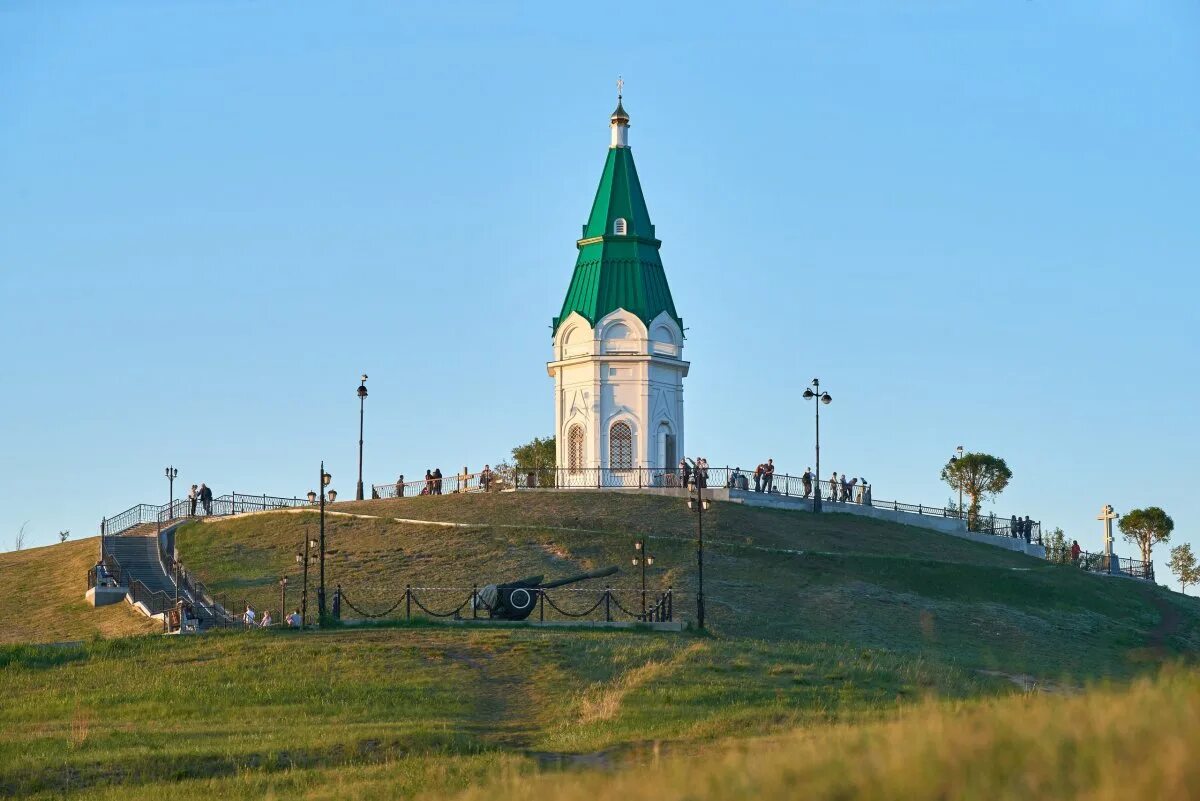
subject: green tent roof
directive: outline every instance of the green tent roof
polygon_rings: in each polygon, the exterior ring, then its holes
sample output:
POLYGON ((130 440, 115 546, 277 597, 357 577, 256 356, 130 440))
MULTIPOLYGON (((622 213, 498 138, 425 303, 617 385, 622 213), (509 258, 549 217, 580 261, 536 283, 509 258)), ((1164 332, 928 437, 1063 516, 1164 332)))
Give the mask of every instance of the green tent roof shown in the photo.
POLYGON ((683 328, 682 321, 676 312, 659 254, 661 243, 657 238, 646 207, 631 150, 626 147, 609 148, 604 169, 590 215, 577 244, 579 252, 573 276, 560 314, 552 320, 552 337, 571 312, 577 312, 593 324, 619 307, 635 314, 647 325, 665 310, 683 328), (613 234, 615 221, 620 218, 626 220, 625 235, 613 234))

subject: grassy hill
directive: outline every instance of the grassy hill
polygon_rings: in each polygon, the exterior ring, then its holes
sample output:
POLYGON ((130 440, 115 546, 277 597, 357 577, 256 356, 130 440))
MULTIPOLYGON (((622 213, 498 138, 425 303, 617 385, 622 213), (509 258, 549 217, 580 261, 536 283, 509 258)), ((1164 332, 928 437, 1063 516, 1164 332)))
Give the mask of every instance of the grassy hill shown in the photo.
MULTIPOLYGON (((77 646, 0 645, 0 797, 122 799, 180 797, 353 799, 545 797, 549 799, 888 798, 1183 798, 1200 778, 1188 745, 1200 732, 1200 677, 1187 666, 1157 674, 1165 662, 1190 662, 1200 650, 1200 602, 1134 582, 1098 577, 933 532, 849 516, 805 514, 716 504, 705 518, 710 633, 486 628, 399 622, 304 631, 216 632, 200 637, 94 639, 77 646), (1135 677, 1130 685, 1088 687, 1096 677, 1135 677)), ((681 589, 677 609, 691 619, 694 601, 694 519, 680 500, 641 495, 537 493, 338 503, 328 522, 329 578, 373 610, 390 605, 406 585, 462 586, 534 573, 561 576, 585 567, 629 564, 634 536, 646 535, 658 560, 650 580, 681 589)), ((0 578, 18 591, 0 596, 0 631, 5 639, 81 639, 85 632, 134 633, 155 627, 122 605, 92 611, 82 600, 83 577, 95 550, 94 540, 0 556, 0 578)), ((272 513, 189 524, 178 532, 182 557, 216 592, 278 610, 278 577, 298 585, 293 552, 317 526, 314 512, 272 513)), ((633 586, 628 570, 612 584, 633 586)))
POLYGON ((97 537, 0 554, 0 643, 49 642, 85 639, 96 636, 113 637, 161 631, 161 624, 150 620, 123 603, 93 609, 85 600, 87 571, 95 562, 99 548, 97 537))
MULTIPOLYGON (((1200 617, 1196 603, 1160 589, 1125 580, 1105 578, 922 529, 846 515, 814 515, 718 503, 706 515, 706 591, 711 629, 720 635, 876 647, 976 668, 1054 679, 1128 675, 1166 655, 1200 651, 1200 617)), ((612 580, 614 586, 634 586, 628 566, 634 537, 645 534, 658 560, 649 576, 654 587, 678 589, 677 609, 689 619, 694 618, 694 517, 679 498, 605 493, 505 494, 425 497, 335 504, 334 511, 370 517, 327 516, 327 583, 340 584, 363 611, 383 611, 397 599, 405 586, 463 586, 539 573, 552 577, 612 563, 626 571, 612 580), (398 521, 394 518, 469 524, 461 529, 398 521)), ((184 526, 177 541, 185 563, 232 603, 248 600, 258 608, 279 609, 278 579, 286 574, 293 589, 300 584, 293 553, 317 526, 315 513, 272 513, 184 526)))

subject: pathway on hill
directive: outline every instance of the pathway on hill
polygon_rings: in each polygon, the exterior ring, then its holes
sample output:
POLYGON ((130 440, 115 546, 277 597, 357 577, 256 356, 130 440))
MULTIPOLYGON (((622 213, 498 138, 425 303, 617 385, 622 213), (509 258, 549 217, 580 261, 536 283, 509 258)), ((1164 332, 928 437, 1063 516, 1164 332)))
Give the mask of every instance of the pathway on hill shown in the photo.
MULTIPOLYGON (((378 520, 396 523, 468 530, 493 529, 546 531, 583 534, 613 535, 613 530, 536 524, 507 524, 484 522, 458 522, 396 517, 326 510, 325 515, 367 520, 378 520)), ((780 555, 803 556, 807 555, 837 557, 845 556, 845 552, 779 548, 705 536, 705 547, 726 547, 780 555)), ((694 538, 655 534, 645 534, 646 539, 688 543, 695 542, 694 538)), ((248 513, 240 517, 264 514, 292 514, 313 513, 310 509, 299 508, 248 513)), ((929 563, 958 564, 958 562, 934 559, 926 556, 911 557, 929 563)), ((197 518, 198 522, 217 524, 238 518, 197 518)), ((886 558, 892 560, 903 558, 892 555, 877 557, 870 554, 856 554, 856 558, 886 558)), ((1007 567, 1003 569, 1025 572, 1034 569, 1030 567, 1007 567)))

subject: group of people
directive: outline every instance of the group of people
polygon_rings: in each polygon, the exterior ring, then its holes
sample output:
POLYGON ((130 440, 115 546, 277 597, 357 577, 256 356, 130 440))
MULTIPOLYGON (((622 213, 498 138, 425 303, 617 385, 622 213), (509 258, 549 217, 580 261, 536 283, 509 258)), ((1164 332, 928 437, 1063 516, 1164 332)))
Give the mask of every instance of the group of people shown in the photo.
MULTIPOLYGON (((831 501, 871 505, 872 501, 870 484, 862 477, 851 477, 847 474, 843 473, 840 478, 835 470, 828 481, 828 491, 826 498, 831 501)), ((805 497, 809 497, 810 485, 817 480, 810 467, 802 477, 805 491, 805 497)))
MULTIPOLYGON (((768 459, 765 463, 760 463, 751 474, 753 479, 753 492, 779 493, 778 488, 774 486, 775 467, 772 459, 768 459)), ((726 488, 748 491, 750 487, 750 479, 739 466, 731 470, 726 484, 726 488)))
POLYGON ((695 460, 694 467, 690 464, 686 458, 680 458, 679 468, 682 484, 685 488, 694 485, 700 489, 706 489, 708 485, 709 465, 705 457, 700 457, 695 460))
POLYGON ((431 471, 427 469, 425 475, 425 484, 421 494, 424 495, 442 495, 443 474, 439 468, 435 468, 431 471))
POLYGON ((189 507, 189 516, 196 516, 198 503, 203 509, 205 515, 211 515, 213 495, 212 490, 204 482, 199 485, 192 484, 187 496, 189 507))
POLYGON ((1010 519, 1009 533, 1011 537, 1019 539, 1023 538, 1027 544, 1032 542, 1033 522, 1027 514, 1023 519, 1014 515, 1010 519))
MULTIPOLYGON (((243 625, 247 628, 268 628, 276 625, 269 609, 263 612, 261 619, 257 617, 255 610, 247 602, 242 618, 243 625)), ((300 628, 302 624, 302 617, 299 609, 295 609, 292 613, 284 618, 284 624, 291 628, 300 628)))

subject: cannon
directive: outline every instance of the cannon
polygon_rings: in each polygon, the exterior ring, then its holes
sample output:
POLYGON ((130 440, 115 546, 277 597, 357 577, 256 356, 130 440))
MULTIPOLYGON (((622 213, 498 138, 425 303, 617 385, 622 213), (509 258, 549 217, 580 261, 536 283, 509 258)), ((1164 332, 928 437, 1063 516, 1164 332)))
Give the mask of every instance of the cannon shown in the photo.
POLYGON ((563 586, 585 580, 606 577, 614 574, 619 571, 615 565, 605 568, 549 582, 543 583, 544 576, 540 575, 527 577, 516 581, 499 584, 488 584, 478 591, 474 603, 476 610, 486 610, 492 619, 519 621, 527 618, 535 608, 539 591, 563 586))

